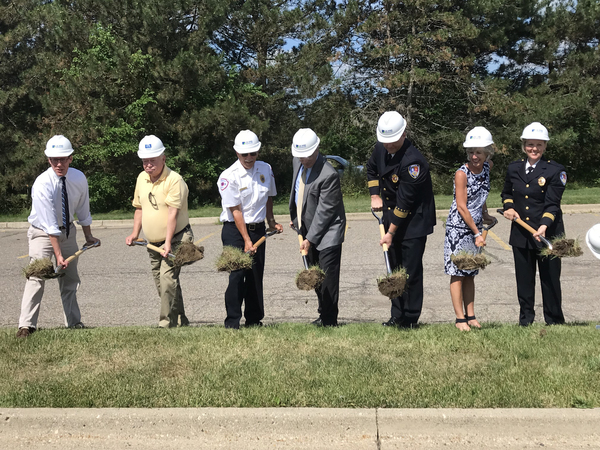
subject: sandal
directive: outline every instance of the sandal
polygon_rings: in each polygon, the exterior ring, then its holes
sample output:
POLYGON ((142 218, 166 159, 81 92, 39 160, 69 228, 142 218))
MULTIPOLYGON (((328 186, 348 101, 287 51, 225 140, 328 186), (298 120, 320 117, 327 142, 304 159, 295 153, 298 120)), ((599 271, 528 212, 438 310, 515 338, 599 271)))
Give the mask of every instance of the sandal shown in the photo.
POLYGON ((468 316, 467 314, 466 319, 466 323, 467 321, 468 325, 473 326, 477 328, 481 328, 481 326, 477 320, 476 321, 476 316, 468 316), (475 321, 477 323, 475 324, 470 324, 471 321, 475 321))
POLYGON ((468 319, 466 318, 456 318, 455 321, 455 325, 459 330, 464 331, 470 331, 470 328, 468 324, 468 319), (468 328, 464 328, 460 325, 458 324, 466 324, 464 325, 468 328))

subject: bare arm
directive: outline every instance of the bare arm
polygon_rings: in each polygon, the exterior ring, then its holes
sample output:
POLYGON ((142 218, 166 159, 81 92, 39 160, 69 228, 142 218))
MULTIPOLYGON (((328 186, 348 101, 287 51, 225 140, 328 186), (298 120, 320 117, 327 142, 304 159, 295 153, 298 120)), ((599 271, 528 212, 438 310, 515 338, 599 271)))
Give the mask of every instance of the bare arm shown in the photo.
POLYGON ((474 235, 480 234, 475 239, 476 246, 482 246, 486 244, 472 217, 468 209, 467 204, 468 197, 467 190, 467 175, 459 169, 455 174, 455 193, 457 208, 458 211, 466 225, 470 228, 474 235))
POLYGON ((279 232, 277 233, 282 233, 283 231, 283 226, 275 221, 273 210, 273 197, 268 197, 267 203, 266 206, 266 214, 268 226, 271 229, 275 229, 279 232))
POLYGON ((142 225, 142 208, 136 208, 134 215, 134 221, 133 230, 131 234, 126 238, 126 244, 130 246, 134 245, 133 242, 138 239, 141 231, 142 225))
POLYGON ((256 248, 254 247, 247 230, 246 224, 244 220, 241 205, 237 205, 237 206, 229 208, 233 215, 235 224, 242 237, 244 241, 245 246, 244 251, 253 254, 256 252, 256 248))
POLYGON ((175 233, 175 231, 179 209, 168 205, 168 211, 167 226, 165 242, 163 246, 164 251, 160 254, 166 258, 171 251, 171 242, 175 233))

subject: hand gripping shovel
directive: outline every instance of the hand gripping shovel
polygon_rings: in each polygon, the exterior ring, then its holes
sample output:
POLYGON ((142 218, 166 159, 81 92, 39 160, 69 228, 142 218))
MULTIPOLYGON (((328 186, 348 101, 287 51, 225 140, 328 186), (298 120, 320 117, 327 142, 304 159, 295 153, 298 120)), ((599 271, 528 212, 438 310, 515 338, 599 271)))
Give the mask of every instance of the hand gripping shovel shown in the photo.
MULTIPOLYGON (((237 247, 229 246, 224 246, 221 256, 217 259, 216 264, 217 270, 221 272, 230 272, 242 269, 250 269, 252 266, 252 257, 249 252, 244 252, 237 247)), ((265 242, 267 238, 277 233, 277 230, 273 230, 268 232, 254 243, 253 247, 257 248, 265 242)))
MULTIPOLYGON (((481 245, 475 253, 466 251, 464 250, 450 256, 451 261, 454 263, 459 270, 466 270, 470 271, 475 270, 484 269, 490 264, 490 260, 483 253, 483 247, 481 245)), ((494 220, 489 224, 484 223, 482 230, 482 235, 484 242, 487 237, 489 230, 495 226, 498 222, 497 218, 493 218, 494 220)))
MULTIPOLYGON (((60 277, 66 275, 62 271, 62 267, 58 265, 55 270, 52 263, 49 258, 35 259, 30 265, 26 267, 23 271, 26 277, 37 277, 45 279, 51 279, 60 277)), ((100 241, 96 241, 93 245, 85 245, 74 254, 68 257, 65 261, 69 263, 80 256, 84 252, 89 249, 100 245, 100 241)))
MULTIPOLYGON (((529 231, 532 235, 536 233, 537 230, 536 230, 521 219, 519 218, 514 218, 513 221, 520 225, 522 227, 529 231)), ((545 244, 550 251, 552 251, 553 247, 551 243, 548 239, 543 236, 539 235, 540 240, 545 244)), ((505 210, 501 209, 497 209, 498 213, 503 215, 505 210)))
MULTIPOLYGON (((387 244, 382 245, 386 267, 387 275, 377 279, 379 289, 382 295, 391 298, 399 297, 404 291, 408 277, 404 268, 400 268, 394 272, 392 270, 389 258, 389 250, 387 244)), ((372 208, 371 210, 372 214, 377 220, 379 224, 380 236, 382 240, 385 235, 385 228, 383 222, 383 212, 380 218, 372 208)))
MULTIPOLYGON (((303 258, 304 269, 297 273, 295 280, 297 288, 301 290, 313 290, 319 287, 322 283, 325 277, 325 274, 321 268, 316 265, 309 267, 306 250, 301 250, 302 260, 303 258)), ((294 227, 298 234, 299 245, 301 246, 304 239, 299 230, 294 227)), ((307 299, 306 303, 308 303, 307 299)))
MULTIPOLYGON (((165 250, 161 248, 149 243, 144 239, 140 238, 133 242, 133 243, 137 245, 144 246, 158 253, 161 253, 165 250)), ((175 256, 171 251, 169 254, 168 252, 168 257, 173 258, 175 258, 175 256)))

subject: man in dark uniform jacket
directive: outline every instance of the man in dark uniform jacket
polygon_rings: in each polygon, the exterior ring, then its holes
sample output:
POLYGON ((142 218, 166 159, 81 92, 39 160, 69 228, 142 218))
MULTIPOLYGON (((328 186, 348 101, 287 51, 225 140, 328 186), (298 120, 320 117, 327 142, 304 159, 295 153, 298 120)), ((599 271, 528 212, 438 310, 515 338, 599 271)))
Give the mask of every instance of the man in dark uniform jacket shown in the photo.
POLYGON ((367 174, 372 210, 383 211, 383 219, 386 235, 379 243, 389 245, 390 262, 394 270, 403 266, 408 275, 407 288, 402 296, 391 299, 391 317, 383 326, 411 327, 417 324, 422 309, 423 299, 423 265, 422 260, 428 235, 432 233, 436 222, 435 207, 431 178, 427 161, 405 136, 406 122, 400 114, 394 111, 383 113, 378 122, 377 132, 378 142, 367 164, 367 174))
POLYGON ((567 180, 565 168, 556 162, 541 159, 549 139, 547 129, 537 121, 525 128, 521 137, 523 144, 523 150, 527 155, 527 159, 512 162, 508 167, 502 195, 505 217, 512 220, 518 217, 538 231, 534 235, 513 221, 509 242, 513 249, 518 298, 520 306, 519 324, 523 326, 531 324, 534 319, 536 261, 539 268, 543 301, 544 318, 547 324, 564 324, 560 281, 561 265, 561 258, 543 257, 539 252, 542 245, 538 236, 542 235, 549 240, 564 233, 564 226, 560 204, 567 180))

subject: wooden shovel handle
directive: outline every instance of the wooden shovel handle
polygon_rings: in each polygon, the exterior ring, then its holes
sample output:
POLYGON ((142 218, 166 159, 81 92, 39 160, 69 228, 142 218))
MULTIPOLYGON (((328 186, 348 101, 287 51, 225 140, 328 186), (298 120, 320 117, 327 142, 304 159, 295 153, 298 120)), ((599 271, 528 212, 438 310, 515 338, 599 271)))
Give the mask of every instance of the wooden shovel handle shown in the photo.
MULTIPOLYGON (((299 245, 301 246, 303 242, 304 239, 303 239, 302 235, 298 234, 299 245)), ((301 250, 301 254, 302 256, 306 256, 307 255, 307 251, 305 250, 301 250)))
POLYGON ((69 263, 75 259, 85 251, 86 250, 80 249, 82 250, 79 250, 74 254, 68 257, 65 261, 65 262, 69 263))
POLYGON ((161 254, 165 250, 152 244, 148 243, 143 239, 138 239, 137 242, 145 242, 145 244, 144 245, 151 250, 152 250, 161 254))
MULTIPOLYGON (((383 239, 385 235, 386 234, 385 229, 383 224, 379 224, 379 227, 381 239, 383 239)), ((387 244, 383 244, 383 251, 386 252, 388 251, 388 247, 387 244)))
POLYGON ((266 236, 263 236, 257 241, 252 245, 256 248, 257 248, 265 242, 266 238, 266 236))
POLYGON ((532 234, 536 233, 537 231, 532 227, 521 219, 519 218, 520 219, 515 219, 515 223, 516 222, 521 226, 527 230, 532 234))

